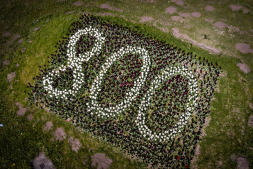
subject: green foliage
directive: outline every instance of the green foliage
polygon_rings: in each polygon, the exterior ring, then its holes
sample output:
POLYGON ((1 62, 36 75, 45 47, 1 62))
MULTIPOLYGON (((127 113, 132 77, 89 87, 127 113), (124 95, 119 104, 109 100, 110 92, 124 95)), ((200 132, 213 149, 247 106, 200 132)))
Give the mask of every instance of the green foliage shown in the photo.
MULTIPOLYGON (((47 154, 59 168, 79 167, 83 167, 81 157, 79 161, 80 153, 72 157, 73 152, 64 154, 56 148, 63 146, 60 143, 55 149, 55 144, 50 142, 50 137, 40 131, 42 126, 32 127, 31 122, 27 122, 25 116, 21 121, 16 118, 13 101, 19 101, 26 105, 25 99, 28 95, 23 92, 28 82, 33 83, 32 78, 39 74, 38 68, 49 60, 45 58, 56 50, 54 46, 58 40, 67 33, 67 29, 72 21, 77 19, 78 16, 77 11, 70 15, 64 15, 63 13, 69 10, 69 6, 74 2, 68 1, 61 3, 54 1, 44 1, 40 3, 33 1, 29 1, 30 5, 27 7, 23 1, 12 3, 13 7, 8 6, 9 1, 4 1, 1 6, 1 10, 5 24, 11 32, 21 32, 21 36, 26 38, 23 46, 11 45, 16 53, 7 52, 8 48, 3 48, 5 55, 1 55, 1 63, 5 59, 12 59, 11 64, 7 67, 3 68, 1 64, 1 80, 0 84, 1 92, 1 97, 5 102, 0 104, 1 112, 6 112, 0 114, 0 119, 5 119, 0 122, 12 130, 5 128, 0 128, 0 142, 9 141, 14 149, 1 143, 0 152, 0 163, 5 168, 9 168, 12 161, 5 156, 7 154, 16 160, 17 167, 24 168, 29 168, 31 160, 42 150, 50 153, 47 154), (14 90, 10 90, 6 78, 7 74, 16 70, 18 82, 12 82, 14 90), (21 144, 17 139, 12 139, 20 136, 24 141, 24 137, 20 135, 20 126, 24 127, 23 131, 26 135, 27 140, 23 142, 24 146, 21 151, 17 151, 21 144), (39 26, 41 28, 39 32, 34 32, 33 28, 39 26), (40 140, 36 140, 37 133, 44 137, 40 140), (19 51, 23 47, 28 48, 23 54, 19 51), (14 63, 19 63, 20 67, 16 68, 14 63), (26 148, 31 144, 36 148, 26 148), (9 99, 2 97, 4 95, 8 95, 9 99), (33 43, 27 43, 31 39, 33 43), (58 160, 64 159, 62 163, 58 160), (7 151, 12 149, 12 153, 7 151), (6 138, 9 132, 9 138, 6 138), (26 157, 22 154, 28 154, 26 157), (3 151, 6 154, 2 155, 3 151)), ((144 36, 153 36, 160 40, 165 41, 181 48, 187 52, 195 51, 201 58, 205 57, 212 62, 218 62, 224 72, 228 75, 219 79, 219 85, 220 93, 215 92, 214 99, 210 104, 216 109, 212 109, 210 114, 212 119, 207 130, 206 128, 207 135, 200 141, 201 149, 201 156, 198 164, 199 168, 204 168, 208 165, 216 165, 217 159, 217 155, 221 156, 223 162, 223 166, 229 168, 234 168, 236 163, 231 164, 230 156, 238 151, 240 155, 246 155, 247 159, 252 159, 252 151, 247 147, 252 147, 251 132, 246 132, 244 137, 239 129, 237 116, 232 113, 233 107, 240 107, 241 114, 252 113, 247 106, 245 102, 252 92, 250 87, 247 96, 243 90, 248 86, 252 86, 252 82, 251 73, 247 75, 238 72, 239 70, 236 65, 240 60, 222 55, 220 56, 210 55, 203 50, 190 45, 172 37, 171 35, 162 33, 161 31, 150 26, 144 26, 137 24, 132 24, 119 17, 106 17, 108 23, 114 21, 124 26, 131 25, 132 29, 135 25, 139 25, 138 29, 142 30, 148 34, 144 36), (239 75, 248 80, 247 83, 239 83, 239 75), (235 137, 228 136, 227 132, 234 133, 235 137), (219 121, 219 123, 213 123, 213 121, 219 121), (241 144, 237 139, 242 140, 241 144), (232 129, 236 129, 235 133, 232 129), (238 146, 238 149, 233 148, 238 146)), ((118 168, 136 166, 141 169, 141 164, 137 164, 123 158, 122 156, 118 159, 119 155, 109 148, 104 148, 108 143, 105 144, 101 142, 98 144, 103 148, 94 150, 97 152, 105 152, 114 160, 112 168, 118 168)), ((71 130, 75 130, 57 116, 53 116, 46 112, 41 110, 35 110, 36 114, 48 117, 47 120, 53 120, 58 125, 58 121, 62 121, 60 125, 65 126, 71 130)), ((158 2, 160 12, 156 14, 148 4, 143 4, 151 15, 162 17, 161 13, 166 6, 162 2, 158 2)), ((242 54, 241 59, 252 68, 252 57, 247 54, 242 54)), ((84 10, 95 13, 105 11, 95 7, 90 7, 84 10)), ((87 147, 93 147, 99 143, 86 140, 82 143, 90 142, 87 147)), ((127 11, 127 7, 125 7, 127 17, 133 19, 137 17, 127 11)), ((86 139, 91 138, 87 134, 79 135, 79 136, 86 139)), ((235 24, 241 24, 242 19, 232 18, 237 20, 235 24)), ((88 158, 93 154, 85 152, 81 155, 86 155, 88 158)), ((134 1, 131 5, 135 6, 140 2, 134 1)), ((222 12, 227 13, 224 7, 221 4, 222 12)), ((1 38, 1 46, 6 40, 5 38, 1 38)), ((87 87, 90 89, 92 80, 91 78, 87 87)), ((91 163, 89 159, 86 168, 90 167, 91 163)), ((226 16, 221 13, 216 16, 226 16)), ((133 109, 139 110, 137 105, 133 109)), ((100 5, 97 1, 93 3, 100 5)), ((232 19, 227 22, 234 22, 232 19)), ((142 16, 138 12, 137 16, 142 16)), ((0 29, 3 30, 3 24, 0 29)), ((88 92, 85 98, 88 98, 88 92)))

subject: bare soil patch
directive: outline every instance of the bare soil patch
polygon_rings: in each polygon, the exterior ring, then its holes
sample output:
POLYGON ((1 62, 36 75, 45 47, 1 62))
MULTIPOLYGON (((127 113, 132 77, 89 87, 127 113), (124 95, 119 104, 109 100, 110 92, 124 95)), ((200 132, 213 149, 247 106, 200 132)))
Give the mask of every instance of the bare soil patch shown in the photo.
POLYGON ((157 27, 156 25, 156 29, 157 28, 163 32, 168 33, 169 33, 169 30, 165 28, 161 27, 157 27))
POLYGON ((191 29, 192 27, 192 25, 188 24, 184 24, 183 28, 187 29, 191 29))
POLYGON ((249 169, 249 163, 247 159, 243 157, 237 157, 236 161, 237 159, 237 168, 240 169, 249 169))
POLYGON ((77 1, 72 4, 75 6, 82 6, 83 4, 83 2, 81 1, 77 1))
POLYGON ((46 123, 44 127, 44 131, 48 131, 52 129, 53 125, 54 124, 50 121, 46 122, 46 123))
POLYGON ((105 12, 103 13, 97 13, 98 15, 107 16, 114 16, 112 15, 114 14, 105 12))
POLYGON ((52 161, 45 156, 44 152, 40 152, 38 157, 35 158, 32 163, 33 163, 33 168, 36 169, 56 169, 53 164, 52 161))
POLYGON ((228 6, 233 10, 231 11, 238 11, 243 8, 242 7, 241 5, 233 4, 228 6))
POLYGON ((120 9, 113 7, 106 3, 102 4, 101 3, 100 8, 116 11, 121 12, 124 12, 122 11, 124 10, 120 9))
POLYGON ((214 22, 214 26, 215 26, 220 29, 224 29, 227 25, 223 22, 219 21, 215 23, 214 22))
POLYGON ((22 44, 24 41, 24 39, 22 38, 17 42, 20 44, 22 44))
POLYGON ((200 145, 197 145, 195 152, 196 155, 199 155, 200 153, 200 145))
POLYGON ((7 37, 11 35, 10 32, 7 31, 2 33, 2 37, 7 37))
POLYGON ((227 76, 227 73, 223 71, 220 75, 220 77, 224 77, 223 78, 227 76))
POLYGON ((141 0, 145 3, 154 3, 158 0, 141 0))
POLYGON ((202 137, 208 135, 205 133, 205 129, 208 127, 211 120, 211 116, 209 116, 205 118, 205 123, 202 129, 202 132, 200 133, 202 133, 200 137, 201 139, 202 137))
POLYGON ((237 65, 240 69, 240 70, 246 74, 250 72, 250 68, 245 64, 241 63, 238 63, 237 65))
POLYGON ((21 53, 23 53, 27 50, 26 49, 24 46, 21 50, 21 53))
POLYGON ((251 48, 248 44, 242 43, 237 43, 235 47, 236 47, 236 49, 243 53, 253 53, 253 49, 251 49, 251 48))
POLYGON ((112 162, 112 160, 108 158, 105 157, 105 154, 102 153, 98 153, 91 157, 92 159, 92 167, 96 167, 96 164, 97 166, 98 164, 97 169, 108 169, 110 166, 112 162))
POLYGON ((249 118, 248 125, 249 127, 253 126, 253 116, 252 114, 249 118))
POLYGON ((15 113, 19 116, 22 116, 26 113, 27 109, 26 108, 22 108, 20 109, 15 113))
POLYGON ((232 155, 231 155, 230 159, 233 161, 237 160, 236 159, 236 155, 234 154, 232 155))
POLYGON ((249 163, 247 159, 243 157, 238 156, 234 154, 233 155, 232 154, 230 158, 232 161, 236 161, 237 163, 237 169, 249 169, 249 163))
POLYGON ((15 40, 21 37, 20 34, 17 34, 13 35, 9 41, 8 41, 6 45, 8 46, 12 44, 15 40))
POLYGON ((173 34, 176 38, 179 38, 183 35, 180 34, 178 29, 177 28, 173 28, 173 30, 172 28, 173 34))
POLYGON ((151 21, 153 20, 153 18, 148 16, 143 16, 140 21, 141 23, 151 21))
POLYGON ((74 12, 75 11, 69 11, 65 12, 65 14, 70 14, 74 12))
POLYGON ((236 32, 240 32, 240 28, 239 27, 235 27, 235 29, 234 29, 236 32))
POLYGON ((198 144, 195 150, 195 154, 191 162, 191 167, 193 168, 197 168, 196 165, 197 160, 200 153, 200 145, 198 144))
POLYGON ((167 8, 166 7, 165 13, 172 14, 176 12, 177 10, 177 8, 172 6, 171 6, 167 8))
POLYGON ((214 11, 214 7, 209 5, 205 7, 205 10, 208 11, 214 11))
POLYGON ((250 102, 249 105, 249 106, 251 110, 253 110, 253 106, 250 102))
POLYGON ((215 168, 220 168, 223 164, 223 162, 222 161, 218 161, 217 163, 217 167, 215 168))
POLYGON ((9 60, 5 60, 3 63, 4 66, 9 65, 9 60))
POLYGON ((34 31, 35 32, 36 32, 40 30, 40 27, 37 27, 33 29, 34 31))
POLYGON ((209 51, 210 53, 215 54, 220 54, 221 50, 219 49, 217 49, 211 46, 208 46, 202 43, 198 43, 198 42, 192 39, 187 35, 185 34, 181 34, 178 29, 179 28, 173 28, 172 31, 173 35, 177 38, 183 38, 183 39, 188 41, 197 46, 199 46, 199 47, 209 51))
POLYGON ((205 18, 205 21, 211 23, 215 22, 213 21, 215 20, 211 18, 207 19, 209 18, 205 18))
POLYGON ((16 104, 19 108, 20 109, 24 106, 20 103, 18 101, 16 104))
POLYGON ((54 134, 55 138, 57 141, 61 141, 66 139, 66 134, 64 130, 64 128, 60 127, 62 128, 57 128, 54 134))
POLYGON ((195 17, 200 17, 202 15, 198 12, 192 12, 191 15, 195 17))
POLYGON ((7 78, 8 82, 10 82, 16 77, 16 73, 14 72, 13 72, 9 74, 8 73, 7 78))
POLYGON ((184 5, 184 1, 182 0, 172 0, 170 1, 176 3, 176 4, 181 6, 184 5))
POLYGON ((69 144, 71 145, 71 149, 75 152, 77 153, 78 151, 81 147, 82 146, 79 140, 80 139, 75 139, 72 137, 71 136, 68 140, 69 144))
POLYGON ((22 116, 26 113, 27 109, 22 107, 24 106, 20 103, 18 101, 16 104, 19 108, 19 110, 15 113, 19 116, 22 116))
POLYGON ((20 34, 16 34, 14 35, 13 35, 11 39, 14 40, 15 40, 21 37, 20 34))
POLYGON ((31 114, 30 113, 27 117, 28 122, 29 121, 33 119, 33 115, 31 114))
POLYGON ((187 18, 191 16, 190 13, 183 13, 179 12, 179 14, 182 18, 183 17, 187 18))
POLYGON ((184 20, 182 17, 178 16, 173 16, 170 18, 174 21, 178 21, 183 22, 184 20))
POLYGON ((249 10, 245 8, 243 9, 243 13, 245 13, 245 14, 249 12, 249 10))

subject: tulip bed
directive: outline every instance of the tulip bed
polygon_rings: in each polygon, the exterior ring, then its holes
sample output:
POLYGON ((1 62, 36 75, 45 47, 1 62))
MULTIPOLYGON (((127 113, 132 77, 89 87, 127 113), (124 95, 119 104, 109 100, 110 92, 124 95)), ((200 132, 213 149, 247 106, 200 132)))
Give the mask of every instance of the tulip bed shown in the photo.
POLYGON ((41 75, 36 77, 35 85, 28 84, 31 91, 29 98, 31 102, 41 106, 45 106, 63 118, 70 120, 76 125, 98 138, 107 141, 148 164, 157 165, 161 167, 182 168, 188 167, 193 157, 205 118, 209 114, 210 102, 221 70, 217 63, 210 63, 205 59, 193 55, 166 43, 157 40, 153 37, 138 33, 134 28, 123 26, 103 18, 89 15, 85 15, 72 24, 68 34, 56 44, 58 49, 48 64, 41 68, 41 75))

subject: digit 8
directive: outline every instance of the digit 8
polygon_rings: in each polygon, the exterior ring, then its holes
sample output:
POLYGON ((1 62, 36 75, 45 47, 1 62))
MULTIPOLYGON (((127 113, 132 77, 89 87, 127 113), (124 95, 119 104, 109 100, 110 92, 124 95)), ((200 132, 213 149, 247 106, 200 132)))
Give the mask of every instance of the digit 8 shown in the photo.
POLYGON ((49 96, 51 97, 55 96, 56 98, 60 97, 66 99, 66 95, 69 94, 76 94, 78 90, 80 90, 84 77, 84 73, 83 75, 82 70, 81 64, 85 61, 88 61, 92 56, 97 55, 101 52, 102 46, 102 45, 105 41, 105 37, 102 37, 102 33, 101 33, 96 29, 91 27, 87 28, 87 26, 85 29, 79 30, 72 36, 70 38, 69 43, 67 46, 67 53, 68 59, 67 63, 68 67, 72 68, 73 70, 74 82, 71 89, 67 91, 66 89, 64 90, 58 90, 57 88, 53 88, 52 85, 53 81, 53 77, 58 75, 59 74, 59 70, 65 71, 67 67, 63 65, 60 66, 58 70, 54 70, 48 75, 44 77, 43 76, 43 81, 44 89, 48 91, 49 96), (77 56, 75 51, 75 45, 76 43, 83 34, 89 34, 92 36, 96 37, 95 43, 93 48, 89 51, 84 53, 77 56), (46 83, 48 83, 47 87, 46 83))

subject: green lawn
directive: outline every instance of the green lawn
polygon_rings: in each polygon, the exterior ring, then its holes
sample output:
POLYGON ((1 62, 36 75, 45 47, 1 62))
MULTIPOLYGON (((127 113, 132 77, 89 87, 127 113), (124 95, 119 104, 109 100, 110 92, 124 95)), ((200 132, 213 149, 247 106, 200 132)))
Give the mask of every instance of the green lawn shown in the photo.
POLYGON ((110 12, 115 16, 102 16, 112 21, 132 27, 165 42, 181 48, 187 52, 192 52, 198 56, 207 58, 211 62, 217 62, 224 72, 218 81, 218 88, 211 103, 211 119, 199 144, 200 152, 194 165, 197 168, 234 168, 238 165, 230 159, 232 154, 248 158, 250 169, 253 165, 253 141, 252 137, 253 133, 252 128, 248 128, 248 120, 253 111, 248 105, 253 103, 252 95, 253 89, 252 71, 247 74, 243 73, 235 64, 245 62, 253 71, 253 57, 251 53, 245 54, 241 53, 235 49, 235 42, 244 42, 252 45, 252 34, 249 30, 253 24, 252 18, 253 5, 251 1, 242 1, 237 3, 251 10, 247 15, 240 11, 235 16, 225 1, 211 4, 215 7, 216 13, 208 13, 203 9, 198 9, 199 1, 187 1, 188 6, 179 6, 172 2, 158 0, 153 3, 132 0, 126 1, 83 1, 83 6, 74 6, 72 1, 57 2, 52 0, 37 2, 27 0, 26 2, 14 0, 0 3, 1 17, 0 35, 7 31, 11 32, 11 36, 1 37, 0 43, 1 47, 1 55, 0 110, 0 123, 4 125, 0 130, 0 168, 32 168, 31 161, 43 150, 57 168, 91 168, 91 157, 96 153, 105 153, 113 162, 110 168, 146 168, 145 164, 134 159, 117 148, 91 136, 75 126, 51 112, 46 111, 28 103, 27 99, 28 95, 24 92, 28 83, 35 84, 33 78, 39 74, 39 66, 46 64, 49 60, 48 56, 54 53, 56 49, 55 44, 65 36, 72 22, 77 21, 83 12, 98 15, 105 12, 110 12), (180 33, 184 33, 198 42, 207 44, 223 50, 220 55, 212 55, 207 51, 176 38, 172 34, 172 27, 180 28, 180 33), (178 11, 184 10, 186 12, 198 11, 202 13, 201 17, 193 20, 187 20, 183 23, 175 23, 164 11, 169 6, 176 6, 178 11), (227 24, 238 26, 245 34, 233 33, 234 37, 230 39, 227 27, 224 31, 227 36, 221 36, 219 31, 214 31, 212 24, 204 22, 204 18, 212 17, 216 22, 221 18, 225 19, 227 24), (76 153, 72 151, 67 139, 61 142, 52 141, 54 131, 59 127, 63 127, 68 138, 72 136, 79 139, 82 145, 81 149, 76 153), (22 103, 24 107, 29 108, 25 115, 20 117, 16 115, 18 108, 16 102, 22 103), (123 12, 99 8, 101 3, 107 3, 116 8, 124 10, 123 12), (46 121, 51 121, 54 125, 52 130, 48 132, 42 131, 46 121), (154 19, 146 23, 139 23, 141 16, 150 16, 154 19), (19 34, 25 40, 21 45, 18 38, 11 43, 12 35, 19 34), (16 72, 16 77, 9 83, 6 77, 12 72, 16 72), (201 37, 201 33, 210 34, 211 40, 206 41, 201 37), (2 62, 9 59, 10 65, 4 66, 2 62), (31 121, 26 120, 29 113, 34 117, 31 121), (190 24, 190 29, 183 28, 186 23, 190 24), (37 27, 41 28, 37 32, 33 29, 37 27), (64 14, 68 11, 74 11, 70 14, 64 14), (20 52, 22 48, 26 48, 24 52, 20 52), (13 90, 8 86, 12 84, 13 90))

